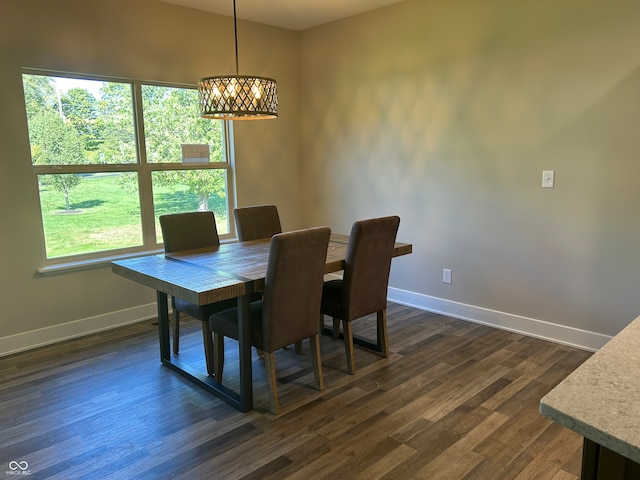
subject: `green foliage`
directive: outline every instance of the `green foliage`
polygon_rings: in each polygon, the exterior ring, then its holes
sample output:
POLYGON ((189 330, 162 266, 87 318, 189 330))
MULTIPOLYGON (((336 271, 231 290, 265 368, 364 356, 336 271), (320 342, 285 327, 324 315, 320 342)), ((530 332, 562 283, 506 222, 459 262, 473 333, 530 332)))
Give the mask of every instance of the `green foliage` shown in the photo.
POLYGON ((136 150, 135 132, 131 85, 127 84, 109 82, 104 84, 100 90, 101 98, 97 103, 99 115, 96 121, 96 129, 101 133, 100 162, 108 164, 125 164, 138 162, 136 150))
MULTIPOLYGON (((66 123, 56 114, 50 111, 44 110, 34 115, 31 120, 29 132, 32 152, 32 160, 34 164, 42 164, 63 165, 78 164, 83 162, 83 146, 81 138, 74 127, 66 123)), ((70 193, 80 182, 80 177, 74 174, 56 174, 45 176, 45 182, 59 192, 64 194, 66 211, 70 211, 70 193)))
POLYGON ((142 89, 145 130, 145 138, 147 149, 147 161, 151 163, 169 163, 182 161, 181 144, 208 144, 210 148, 210 162, 224 162, 222 122, 204 119, 199 116, 197 94, 196 90, 151 86, 145 85, 142 89))
MULTIPOLYGON (((200 118, 198 109, 197 94, 195 90, 144 85, 142 89, 147 160, 152 163, 176 163, 182 161, 181 144, 208 144, 210 148, 210 162, 224 162, 224 156, 222 123, 200 118)), ((199 170, 179 170, 159 172, 154 173, 153 185, 165 187, 171 191, 186 186, 188 192, 198 197, 198 209, 203 210, 209 209, 209 201, 213 196, 222 199, 226 198, 226 179, 224 173, 219 170, 197 169, 199 170)))
POLYGON ((96 151, 102 143, 102 134, 103 124, 96 121, 98 117, 98 108, 96 99, 91 93, 84 89, 78 88, 71 88, 61 100, 61 105, 64 117, 71 123, 83 140, 84 147, 87 152, 96 151))
POLYGON ((23 85, 25 97, 25 103, 28 119, 44 110, 55 110, 56 104, 56 91, 54 83, 49 77, 34 75, 23 75, 23 85))
POLYGON ((54 111, 43 110, 33 115, 29 125, 29 134, 31 146, 32 162, 37 165, 72 165, 84 163, 83 146, 82 138, 71 124, 67 123, 54 111))
POLYGON ((226 179, 222 170, 184 170, 182 171, 166 171, 154 173, 154 186, 161 186, 166 188, 172 193, 182 186, 186 186, 187 192, 198 197, 198 210, 209 210, 209 200, 212 196, 216 196, 221 199, 226 198, 226 179))

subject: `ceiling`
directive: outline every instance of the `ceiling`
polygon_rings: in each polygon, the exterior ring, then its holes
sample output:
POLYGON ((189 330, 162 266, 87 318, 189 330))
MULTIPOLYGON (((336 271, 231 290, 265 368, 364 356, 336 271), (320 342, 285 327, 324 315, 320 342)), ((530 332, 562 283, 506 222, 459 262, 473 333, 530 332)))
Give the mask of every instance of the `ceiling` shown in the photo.
MULTIPOLYGON (((236 0, 237 18, 298 31, 307 29, 316 26, 403 1, 404 0, 236 0)), ((233 0, 161 0, 166 2, 229 16, 233 16, 233 0)))

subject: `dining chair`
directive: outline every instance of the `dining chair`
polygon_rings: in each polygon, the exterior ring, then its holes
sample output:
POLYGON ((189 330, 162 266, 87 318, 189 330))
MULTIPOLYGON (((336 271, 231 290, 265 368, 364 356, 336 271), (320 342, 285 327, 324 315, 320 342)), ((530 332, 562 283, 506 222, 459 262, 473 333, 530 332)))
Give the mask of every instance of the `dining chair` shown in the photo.
MULTIPOLYGON (((316 227, 274 235, 271 239, 263 293, 263 298, 250 303, 251 331, 251 344, 264 352, 264 357, 270 396, 270 409, 273 414, 278 414, 279 408, 276 381, 275 359, 274 352, 291 344, 307 338, 310 340, 312 361, 316 388, 322 391, 323 385, 319 339, 319 326, 318 322, 324 274, 330 231, 329 227, 316 227)), ((238 339, 238 311, 236 307, 210 316, 211 330, 218 335, 238 339)), ((221 382, 224 362, 224 352, 222 348, 216 350, 215 373, 217 381, 221 382)))
POLYGON ((385 357, 389 355, 386 316, 387 292, 392 256, 400 219, 397 215, 354 222, 352 226, 347 248, 343 278, 325 282, 323 286, 320 321, 320 327, 324 329, 324 314, 332 316, 334 338, 339 338, 341 319, 343 327, 343 333, 348 372, 354 375, 355 369, 354 341, 351 323, 355 320, 376 312, 377 318, 377 333, 376 343, 361 340, 358 343, 379 352, 385 357))
MULTIPOLYGON (((276 205, 254 205, 256 206, 239 207, 234 209, 234 215, 238 237, 238 241, 248 241, 266 238, 270 238, 274 235, 282 232, 281 224, 278 211, 276 205)), ((254 292, 250 300, 258 300, 262 297, 262 292, 254 292)), ((297 343, 295 347, 297 353, 301 353, 301 344, 297 343)), ((263 352, 257 347, 258 356, 263 359, 263 352)))
POLYGON ((239 241, 247 241, 265 238, 269 238, 274 235, 282 232, 281 223, 276 205, 257 205, 255 206, 239 207, 234 209, 234 214, 239 241))
MULTIPOLYGON (((163 239, 165 253, 172 253, 180 251, 219 246, 220 242, 213 212, 209 211, 199 211, 162 215, 159 218, 163 239)), ((214 348, 212 336, 208 320, 213 313, 233 307, 236 303, 235 299, 226 300, 202 306, 197 305, 176 297, 172 297, 171 302, 174 314, 173 352, 178 355, 179 351, 180 311, 202 322, 202 330, 207 371, 210 376, 214 373, 214 348)))

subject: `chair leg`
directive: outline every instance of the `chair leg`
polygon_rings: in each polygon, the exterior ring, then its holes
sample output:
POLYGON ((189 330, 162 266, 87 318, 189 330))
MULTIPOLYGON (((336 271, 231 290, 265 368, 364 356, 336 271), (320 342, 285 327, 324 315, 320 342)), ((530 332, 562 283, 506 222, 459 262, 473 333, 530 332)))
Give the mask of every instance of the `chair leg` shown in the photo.
POLYGON ((212 337, 212 332, 209 325, 208 321, 203 321, 202 324, 203 341, 204 345, 205 356, 207 372, 209 375, 213 375, 215 368, 214 353, 214 349, 212 337))
POLYGON ((302 341, 298 341, 296 342, 295 343, 295 353, 299 355, 301 354, 302 350, 302 341))
POLYGON ((340 321, 339 319, 334 317, 333 320, 333 335, 334 339, 338 339, 340 334, 340 321))
POLYGON ((214 331, 214 371, 215 379, 218 383, 222 383, 222 379, 224 363, 224 336, 214 331))
POLYGON ((320 342, 319 333, 309 338, 311 351, 311 355, 313 364, 314 372, 315 386, 317 390, 323 390, 324 388, 322 369, 321 361, 320 348, 320 342))
POLYGON ((386 309, 377 312, 377 343, 380 348, 381 353, 383 357, 388 358, 389 354, 388 339, 386 319, 386 309))
POLYGON ((345 320, 343 323, 343 331, 345 350, 346 355, 348 372, 351 374, 355 374, 355 364, 354 349, 352 327, 351 322, 345 320))
POLYGON ((172 298, 172 304, 174 312, 174 321, 173 344, 173 353, 178 355, 179 351, 179 311, 175 307, 175 302, 172 298))
POLYGON ((277 415, 279 412, 279 403, 277 394, 276 377, 274 352, 265 352, 265 365, 270 397, 270 409, 272 414, 277 415))

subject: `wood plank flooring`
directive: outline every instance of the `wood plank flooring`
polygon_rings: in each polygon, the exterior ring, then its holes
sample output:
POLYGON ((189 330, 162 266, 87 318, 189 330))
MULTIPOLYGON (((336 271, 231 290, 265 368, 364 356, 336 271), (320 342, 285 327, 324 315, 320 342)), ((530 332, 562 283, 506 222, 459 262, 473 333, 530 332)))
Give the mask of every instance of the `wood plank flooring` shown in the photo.
MULTIPOLYGON (((343 344, 324 335, 321 340, 325 391, 315 391, 308 343, 300 356, 292 348, 276 352, 281 415, 270 415, 264 364, 253 354, 255 411, 243 414, 160 365, 156 326, 146 322, 0 359, 0 478, 9 477, 18 462, 27 462, 32 479, 337 479, 574 480, 579 479, 582 437, 547 420, 538 413, 539 399, 591 355, 587 352, 390 303, 388 310, 390 356, 387 360, 356 346, 356 376, 347 375, 343 344)), ((204 368, 200 323, 183 317, 180 357, 204 368)), ((224 383, 233 387, 237 381, 237 344, 227 340, 224 383)), ((375 316, 354 323, 354 330, 361 335, 374 335, 375 316)))

